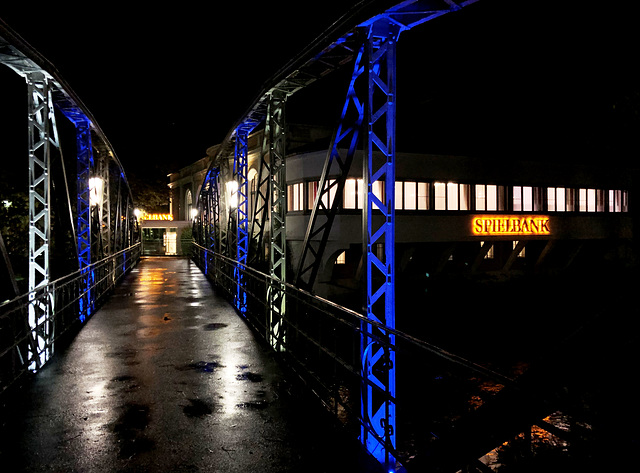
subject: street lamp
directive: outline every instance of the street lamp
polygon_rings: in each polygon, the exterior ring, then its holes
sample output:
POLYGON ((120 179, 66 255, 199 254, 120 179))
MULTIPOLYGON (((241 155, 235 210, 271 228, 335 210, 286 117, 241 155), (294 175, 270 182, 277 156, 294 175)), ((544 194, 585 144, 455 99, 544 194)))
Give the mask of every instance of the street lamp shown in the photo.
POLYGON ((230 209, 235 209, 238 205, 238 194, 237 196, 238 189, 238 185, 237 181, 233 180, 226 183, 226 188, 228 199, 230 209))
POLYGON ((93 206, 101 205, 103 198, 103 181, 100 177, 89 178, 90 201, 90 205, 93 206))

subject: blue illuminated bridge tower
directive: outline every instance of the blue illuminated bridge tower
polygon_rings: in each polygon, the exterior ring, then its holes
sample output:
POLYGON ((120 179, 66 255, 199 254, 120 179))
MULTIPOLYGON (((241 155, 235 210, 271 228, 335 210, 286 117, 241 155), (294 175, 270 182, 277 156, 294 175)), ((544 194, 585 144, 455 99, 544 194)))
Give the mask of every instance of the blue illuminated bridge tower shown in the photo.
POLYGON ((356 6, 321 38, 277 74, 230 131, 218 150, 207 173, 199 195, 198 239, 202 268, 216 280, 229 284, 236 308, 245 318, 249 312, 247 294, 257 289, 248 287, 251 267, 267 268, 269 276, 265 291, 265 320, 258 324, 273 348, 294 357, 292 351, 301 338, 290 312, 297 302, 289 293, 293 287, 312 292, 351 166, 358 151, 363 150, 362 168, 366 200, 362 213, 363 242, 366 281, 365 312, 360 315, 358 376, 360 403, 360 439, 368 451, 391 471, 398 468, 396 433, 395 250, 395 193, 379 193, 378 188, 395 189, 396 86, 396 49, 401 33, 474 2, 431 2, 409 1, 383 7, 384 2, 364 2, 356 6), (285 105, 289 97, 338 68, 347 64, 353 67, 338 125, 332 140, 314 201, 302 251, 298 256, 296 274, 287 274, 286 211, 286 134, 285 105), (264 126, 255 189, 255 204, 249 209, 247 142, 249 135, 260 126, 264 126))

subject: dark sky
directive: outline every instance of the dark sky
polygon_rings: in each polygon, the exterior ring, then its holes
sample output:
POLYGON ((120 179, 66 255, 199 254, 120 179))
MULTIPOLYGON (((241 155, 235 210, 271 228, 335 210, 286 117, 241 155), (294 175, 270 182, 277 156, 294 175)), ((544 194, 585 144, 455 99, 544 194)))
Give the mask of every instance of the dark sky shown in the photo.
POLYGON ((148 7, 139 6, 139 2, 94 2, 81 8, 41 1, 42 13, 35 14, 36 8, 27 2, 1 2, 0 17, 42 54, 52 62, 93 114, 111 142, 122 163, 141 163, 151 159, 172 163, 187 163, 203 157, 207 147, 220 141, 257 95, 265 81, 340 16, 354 2, 333 0, 311 4, 289 0, 264 2, 148 2, 148 7))
MULTIPOLYGON (((638 150, 639 75, 636 69, 640 31, 630 1, 610 2, 572 2, 481 0, 474 5, 402 34, 398 48, 398 149, 419 145, 421 151, 578 161, 603 159, 631 162, 638 150)), ((115 6, 111 3, 79 9, 45 3, 47 14, 34 14, 34 4, 25 1, 0 4, 0 16, 55 65, 97 119, 126 168, 133 170, 152 162, 165 164, 168 173, 203 156, 207 147, 219 142, 256 96, 264 82, 348 9, 351 1, 289 2, 224 2, 207 2, 204 7, 168 2, 166 7, 115 6)), ((310 119, 336 114, 347 90, 338 77, 290 100, 292 106, 308 111, 310 119)))

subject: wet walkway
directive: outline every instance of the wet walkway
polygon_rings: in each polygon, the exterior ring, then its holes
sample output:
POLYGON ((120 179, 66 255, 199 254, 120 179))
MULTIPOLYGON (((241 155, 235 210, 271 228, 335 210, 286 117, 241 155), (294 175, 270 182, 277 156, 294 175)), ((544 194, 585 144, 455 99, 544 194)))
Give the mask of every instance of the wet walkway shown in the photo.
POLYGON ((356 443, 346 442, 312 406, 303 402, 295 383, 287 379, 272 354, 225 301, 217 296, 198 268, 187 259, 145 258, 125 279, 107 303, 89 321, 67 348, 58 350, 53 360, 29 384, 2 421, 3 440, 0 444, 0 471, 106 472, 120 471, 143 472, 349 472, 366 471, 356 443))

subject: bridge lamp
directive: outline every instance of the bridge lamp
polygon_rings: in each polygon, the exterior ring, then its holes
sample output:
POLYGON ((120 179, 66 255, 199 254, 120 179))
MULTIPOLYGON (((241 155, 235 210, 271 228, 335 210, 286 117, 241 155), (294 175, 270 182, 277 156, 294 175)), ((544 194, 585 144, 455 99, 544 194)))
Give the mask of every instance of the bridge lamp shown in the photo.
POLYGON ((230 209, 235 209, 238 205, 238 197, 237 193, 238 189, 238 185, 237 181, 230 181, 226 183, 226 188, 228 199, 230 209))
POLYGON ((90 205, 93 206, 101 205, 103 200, 103 181, 100 177, 89 178, 90 201, 90 205))

